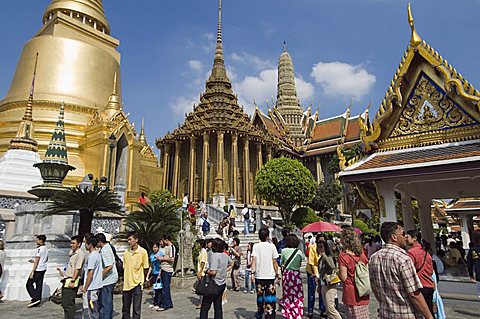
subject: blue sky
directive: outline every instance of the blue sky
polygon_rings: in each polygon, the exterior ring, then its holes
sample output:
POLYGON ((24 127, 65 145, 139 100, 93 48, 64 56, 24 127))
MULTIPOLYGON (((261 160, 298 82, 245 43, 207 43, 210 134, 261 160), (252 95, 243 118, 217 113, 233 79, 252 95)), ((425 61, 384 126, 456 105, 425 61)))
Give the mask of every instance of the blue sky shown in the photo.
MULTIPOLYGON (((305 108, 312 103, 315 110, 320 104, 320 117, 325 118, 344 112, 351 98, 354 98, 352 113, 361 113, 372 99, 372 109, 376 112, 410 39, 410 29, 407 22, 407 0, 223 0, 223 42, 225 58, 234 89, 246 110, 253 111, 253 98, 264 112, 267 108, 266 99, 276 95, 276 66, 285 41, 294 61, 298 92, 305 108)), ((183 121, 184 113, 191 111, 193 103, 197 103, 213 61, 216 27, 217 0, 104 0, 105 11, 111 26, 112 35, 120 40, 123 100, 124 107, 138 128, 144 116, 148 143, 153 144, 155 138, 160 137, 183 121)), ((480 34, 480 0, 417 0, 411 2, 417 32, 465 76, 476 88, 480 90, 480 34)), ((40 28, 42 14, 49 0, 23 0, 19 1, 2 1, 0 13, 0 98, 4 97, 8 89, 23 45, 40 28)))

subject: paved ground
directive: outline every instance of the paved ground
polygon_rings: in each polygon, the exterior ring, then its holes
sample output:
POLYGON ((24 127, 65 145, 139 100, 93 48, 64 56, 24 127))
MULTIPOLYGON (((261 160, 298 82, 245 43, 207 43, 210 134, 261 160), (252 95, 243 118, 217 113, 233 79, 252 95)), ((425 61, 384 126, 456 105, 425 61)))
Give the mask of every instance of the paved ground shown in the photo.
MULTIPOLYGON (((159 313, 149 310, 148 307, 151 301, 151 297, 148 291, 144 291, 144 301, 142 309, 142 318, 183 318, 187 319, 194 318, 198 318, 198 311, 194 309, 194 304, 198 302, 196 295, 186 290, 177 290, 173 292, 173 299, 175 307, 171 310, 159 313)), ((63 311, 61 307, 51 302, 45 302, 41 307, 28 309, 26 306, 27 302, 0 301, 0 319, 7 319, 28 318, 57 319, 63 317, 63 311)), ((241 292, 228 292, 228 302, 224 307, 224 318, 229 319, 247 318, 252 319, 255 309, 255 296, 250 294, 245 294, 241 292)), ((445 300, 445 305, 447 313, 447 318, 463 319, 470 318, 480 318, 480 301, 445 300)), ((116 295, 114 309, 116 310, 114 318, 121 318, 121 297, 116 295)), ((376 314, 377 304, 376 300, 372 300, 370 307, 372 318, 376 318, 376 314)), ((80 300, 77 298, 77 306, 80 307, 80 300)), ((213 308, 209 316, 213 319, 213 308)), ((277 314, 277 318, 283 318, 283 317, 277 314)), ((80 311, 78 311, 78 318, 80 318, 80 311)), ((339 298, 342 294, 339 290, 339 298)), ((340 304, 341 313, 343 309, 340 304)))

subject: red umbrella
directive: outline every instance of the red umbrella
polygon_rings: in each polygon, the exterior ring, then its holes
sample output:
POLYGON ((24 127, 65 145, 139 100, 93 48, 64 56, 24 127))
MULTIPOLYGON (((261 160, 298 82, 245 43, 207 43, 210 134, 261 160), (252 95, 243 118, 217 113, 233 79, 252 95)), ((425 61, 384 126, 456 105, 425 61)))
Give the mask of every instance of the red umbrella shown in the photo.
POLYGON ((317 222, 315 222, 308 225, 303 228, 302 231, 303 233, 310 232, 341 232, 342 228, 335 224, 327 222, 321 221, 317 222))

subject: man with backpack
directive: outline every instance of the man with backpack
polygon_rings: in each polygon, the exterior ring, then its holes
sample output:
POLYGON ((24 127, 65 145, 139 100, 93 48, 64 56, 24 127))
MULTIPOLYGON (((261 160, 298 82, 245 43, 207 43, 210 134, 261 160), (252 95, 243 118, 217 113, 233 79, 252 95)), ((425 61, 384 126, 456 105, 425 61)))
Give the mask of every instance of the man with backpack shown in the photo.
POLYGON ((380 230, 382 239, 386 244, 382 249, 373 254, 369 262, 369 270, 371 287, 379 303, 379 319, 393 318, 412 319, 419 318, 423 315, 427 319, 434 319, 421 292, 422 284, 415 270, 414 264, 412 260, 405 251, 406 243, 405 232, 402 226, 396 222, 384 222, 381 226, 380 230))
POLYGON ((204 213, 203 217, 200 219, 202 219, 202 223, 201 227, 204 239, 207 236, 210 231, 210 223, 208 219, 208 213, 204 213))

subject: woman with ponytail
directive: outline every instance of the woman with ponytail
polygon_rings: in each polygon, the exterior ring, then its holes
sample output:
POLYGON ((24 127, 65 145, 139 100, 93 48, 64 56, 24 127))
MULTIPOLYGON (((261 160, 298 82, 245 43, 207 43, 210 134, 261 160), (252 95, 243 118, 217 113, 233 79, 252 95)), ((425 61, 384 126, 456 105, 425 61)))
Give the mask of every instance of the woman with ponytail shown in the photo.
POLYGON ((409 248, 407 253, 412 260, 418 276, 423 287, 420 291, 422 294, 432 315, 434 315, 433 304, 433 297, 435 285, 432 278, 433 271, 433 265, 431 253, 431 245, 427 241, 423 240, 420 231, 414 230, 410 230, 406 232, 406 241, 409 248))

